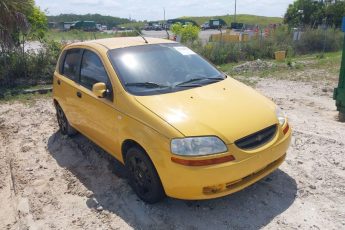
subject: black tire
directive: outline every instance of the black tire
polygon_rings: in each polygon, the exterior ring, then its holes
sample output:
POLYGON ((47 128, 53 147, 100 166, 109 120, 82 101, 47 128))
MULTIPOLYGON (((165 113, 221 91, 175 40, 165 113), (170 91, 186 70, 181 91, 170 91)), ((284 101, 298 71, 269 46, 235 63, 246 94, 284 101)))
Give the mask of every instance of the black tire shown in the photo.
POLYGON ((128 175, 129 184, 140 199, 147 203, 152 204, 156 203, 164 199, 165 193, 159 177, 155 168, 153 164, 143 150, 137 147, 132 147, 127 151, 126 156, 125 163, 128 175))
POLYGON ((56 111, 57 119, 61 134, 64 135, 73 136, 78 133, 77 132, 72 126, 71 126, 66 117, 65 114, 62 109, 59 105, 56 105, 56 111))

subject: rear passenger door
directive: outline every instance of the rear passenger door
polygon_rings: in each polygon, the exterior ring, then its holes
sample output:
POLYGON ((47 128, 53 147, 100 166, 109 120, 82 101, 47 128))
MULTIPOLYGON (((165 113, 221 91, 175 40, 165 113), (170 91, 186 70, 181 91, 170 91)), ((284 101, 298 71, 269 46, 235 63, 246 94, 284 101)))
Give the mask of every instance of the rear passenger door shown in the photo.
POLYGON ((78 92, 80 96, 78 105, 79 109, 81 124, 80 128, 83 133, 106 150, 109 152, 114 152, 115 137, 116 115, 116 111, 113 105, 113 88, 107 72, 100 57, 93 51, 85 49, 82 56, 80 71, 80 87, 78 92), (106 83, 107 89, 106 94, 104 98, 99 98, 94 95, 92 91, 93 84, 101 82, 106 83))
POLYGON ((55 72, 54 79, 54 96, 57 96, 58 101, 60 105, 65 113, 68 120, 72 126, 78 128, 79 122, 79 115, 77 111, 75 106, 79 101, 76 93, 79 87, 79 77, 80 65, 82 54, 82 49, 73 48, 66 51, 62 54, 60 62, 58 71, 55 72))

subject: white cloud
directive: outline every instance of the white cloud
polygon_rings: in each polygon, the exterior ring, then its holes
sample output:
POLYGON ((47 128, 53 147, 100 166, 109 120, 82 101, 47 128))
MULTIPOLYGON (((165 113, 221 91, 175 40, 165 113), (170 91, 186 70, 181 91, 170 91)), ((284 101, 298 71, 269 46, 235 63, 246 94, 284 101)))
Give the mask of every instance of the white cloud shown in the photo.
MULTIPOLYGON (((234 13, 234 0, 216 0, 212 1, 206 0, 168 0, 129 0, 125 1, 115 0, 62 0, 58 1, 44 0, 36 0, 36 4, 42 8, 40 9, 47 9, 50 16, 62 13, 74 13, 78 14, 95 13, 128 18, 130 16, 135 19, 142 20, 155 20, 163 18, 163 6, 166 10, 166 18, 173 18, 183 16, 206 16, 232 14, 234 13)), ((237 13, 242 14, 251 14, 267 16, 283 16, 288 5, 294 1, 292 0, 237 0, 237 13)))

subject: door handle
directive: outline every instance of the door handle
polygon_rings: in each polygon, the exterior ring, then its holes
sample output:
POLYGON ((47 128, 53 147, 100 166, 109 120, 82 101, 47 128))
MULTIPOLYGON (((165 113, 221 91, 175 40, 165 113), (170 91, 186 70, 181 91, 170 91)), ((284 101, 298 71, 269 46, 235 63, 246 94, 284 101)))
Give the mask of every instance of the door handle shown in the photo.
POLYGON ((82 93, 78 91, 76 94, 80 99, 82 97, 82 93))
POLYGON ((59 86, 61 83, 61 82, 58 78, 57 83, 59 86))

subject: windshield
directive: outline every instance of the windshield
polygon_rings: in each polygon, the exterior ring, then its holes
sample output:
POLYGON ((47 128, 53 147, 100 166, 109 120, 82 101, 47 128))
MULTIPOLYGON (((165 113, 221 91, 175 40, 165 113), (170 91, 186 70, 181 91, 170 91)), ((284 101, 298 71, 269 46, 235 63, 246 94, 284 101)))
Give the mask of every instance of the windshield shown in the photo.
POLYGON ((188 48, 176 43, 171 44, 157 44, 116 49, 109 51, 109 57, 125 89, 132 94, 137 95, 150 95, 174 92, 202 86, 223 80, 226 77, 219 71, 205 60, 188 48))

